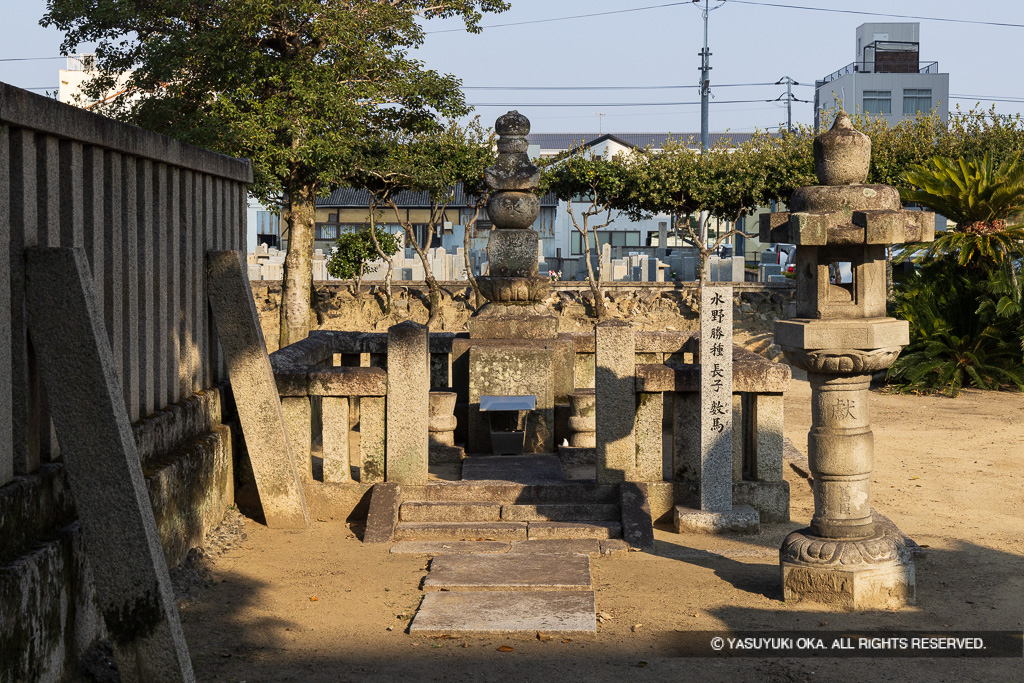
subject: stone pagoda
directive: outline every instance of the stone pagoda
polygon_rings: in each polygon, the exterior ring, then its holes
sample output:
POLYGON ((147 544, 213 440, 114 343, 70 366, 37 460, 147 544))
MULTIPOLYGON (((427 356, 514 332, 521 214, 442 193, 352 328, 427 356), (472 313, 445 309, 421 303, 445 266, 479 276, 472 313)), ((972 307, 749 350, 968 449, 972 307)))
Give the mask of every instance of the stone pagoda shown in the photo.
POLYGON ((535 395, 537 407, 525 416, 525 453, 554 453, 555 404, 566 406, 573 389, 574 348, 571 335, 558 336, 557 321, 541 304, 551 288, 549 278, 539 276, 539 235, 532 227, 539 214, 540 200, 536 192, 539 184, 540 172, 527 155, 530 121, 515 110, 496 119, 495 128, 498 135, 496 163, 485 171, 485 180, 491 192, 486 211, 494 227, 488 239, 488 275, 477 278, 481 292, 488 301, 468 323, 470 338, 453 340, 452 382, 459 392, 457 412, 467 416, 467 453, 491 453, 490 432, 486 415, 479 413, 480 396, 535 395))
POLYGON ((908 322, 886 317, 886 246, 934 239, 934 213, 903 210, 898 191, 891 186, 866 184, 871 156, 871 139, 854 129, 848 115, 841 111, 831 129, 814 140, 815 171, 820 185, 795 189, 788 212, 761 216, 760 241, 796 244, 796 317, 775 323, 775 339, 792 365, 806 370, 812 391, 812 426, 808 438, 808 459, 812 474, 815 511, 809 528, 791 533, 784 541, 780 555, 785 600, 804 600, 851 609, 897 608, 915 602, 915 579, 911 551, 904 535, 890 522, 872 510, 870 485, 873 462, 873 435, 870 427, 869 390, 872 375, 889 367, 909 340, 908 322))

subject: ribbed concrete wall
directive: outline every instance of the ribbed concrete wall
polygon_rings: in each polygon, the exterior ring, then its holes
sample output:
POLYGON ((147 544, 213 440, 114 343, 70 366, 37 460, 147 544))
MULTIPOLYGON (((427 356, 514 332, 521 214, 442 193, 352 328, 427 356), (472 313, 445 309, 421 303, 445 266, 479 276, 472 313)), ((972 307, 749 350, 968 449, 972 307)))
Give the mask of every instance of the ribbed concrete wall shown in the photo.
POLYGON ((0 83, 0 280, 11 284, 0 288, 0 486, 58 457, 59 448, 52 434, 45 396, 40 388, 25 324, 22 249, 37 245, 82 247, 87 251, 114 355, 120 361, 119 374, 129 415, 134 421, 220 382, 225 376, 216 343, 211 339, 202 258, 206 250, 244 249, 246 184, 252 181, 249 163, 202 150, 0 83))
MULTIPOLYGON (((233 500, 232 430, 222 423, 221 393, 226 377, 209 318, 205 274, 205 251, 244 249, 246 184, 252 181, 249 163, 186 145, 0 83, 0 540, 0 680, 61 680, 82 650, 105 632, 94 601, 74 510, 26 328, 23 248, 37 245, 82 247, 86 252, 144 471, 165 555, 173 567, 218 523, 233 500)), ((73 340, 68 342, 68 360, 75 362, 73 340)))

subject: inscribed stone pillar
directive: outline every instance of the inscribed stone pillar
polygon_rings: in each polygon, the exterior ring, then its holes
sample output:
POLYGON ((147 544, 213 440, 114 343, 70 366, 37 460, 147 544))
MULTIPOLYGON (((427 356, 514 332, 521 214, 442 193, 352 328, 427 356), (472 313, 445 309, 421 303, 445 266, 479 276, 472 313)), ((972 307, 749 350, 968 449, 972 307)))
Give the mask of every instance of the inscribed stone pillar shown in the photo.
POLYGON ((635 467, 636 449, 634 429, 636 413, 635 396, 635 347, 634 330, 629 323, 618 319, 596 325, 596 364, 595 379, 597 446, 597 482, 602 483, 615 483, 623 481, 635 467))
POLYGON ((417 484, 426 483, 428 476, 429 401, 430 377, 428 327, 407 320, 390 328, 388 332, 387 435, 386 477, 388 481, 403 484, 417 484))
POLYGON ((732 507, 732 288, 704 286, 701 290, 700 372, 701 382, 701 454, 700 499, 702 510, 717 512, 730 511, 732 507))

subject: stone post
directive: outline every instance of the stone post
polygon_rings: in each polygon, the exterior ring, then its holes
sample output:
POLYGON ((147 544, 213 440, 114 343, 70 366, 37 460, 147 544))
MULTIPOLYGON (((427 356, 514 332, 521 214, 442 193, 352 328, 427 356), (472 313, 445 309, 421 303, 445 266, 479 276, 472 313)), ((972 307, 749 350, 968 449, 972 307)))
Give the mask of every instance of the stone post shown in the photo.
POLYGON ((636 458, 634 426, 636 413, 635 396, 635 343, 633 327, 627 322, 617 319, 596 325, 596 360, 595 383, 596 409, 597 477, 598 483, 616 483, 632 478, 636 458))
POLYGON ((596 397, 593 390, 578 390, 569 395, 569 399, 572 413, 569 422, 569 426, 571 434, 569 438, 570 446, 576 448, 596 448, 596 397))
POLYGON ((761 241, 796 243, 796 319, 776 322, 775 339, 793 365, 807 370, 812 392, 812 426, 808 438, 808 458, 813 480, 815 510, 810 527, 788 535, 780 552, 784 596, 787 601, 810 601, 851 609, 897 608, 915 602, 915 581, 912 557, 902 534, 889 523, 878 523, 872 510, 870 486, 873 458, 873 436, 870 428, 869 391, 871 375, 889 367, 909 339, 908 322, 885 317, 885 245, 934 239, 933 214, 903 211, 896 188, 882 185, 865 185, 870 162, 870 139, 854 129, 847 114, 840 112, 832 129, 814 141, 815 169, 821 186, 798 188, 792 195, 789 214, 762 216, 761 241), (853 283, 833 283, 829 273, 841 264, 849 264, 853 283))
POLYGON ((428 330, 426 326, 408 321, 390 327, 388 332, 387 433, 386 480, 402 484, 426 484, 428 474, 429 397, 430 381, 428 330))
POLYGON ((324 483, 346 483, 351 481, 349 449, 349 434, 350 398, 345 396, 323 396, 321 400, 323 479, 324 483))

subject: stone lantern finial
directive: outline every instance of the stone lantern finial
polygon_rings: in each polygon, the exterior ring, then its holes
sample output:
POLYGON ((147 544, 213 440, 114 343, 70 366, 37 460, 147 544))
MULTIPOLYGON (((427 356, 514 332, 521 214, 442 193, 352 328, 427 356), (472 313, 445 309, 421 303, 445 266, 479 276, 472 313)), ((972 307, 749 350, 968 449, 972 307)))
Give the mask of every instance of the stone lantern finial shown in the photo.
POLYGON ((813 145, 815 171, 819 184, 826 186, 857 185, 866 183, 871 160, 871 141, 868 136, 856 130, 848 114, 844 111, 839 112, 831 129, 827 132, 815 138, 813 145))

